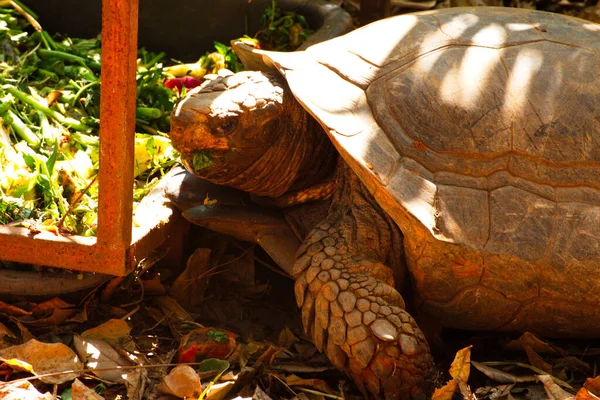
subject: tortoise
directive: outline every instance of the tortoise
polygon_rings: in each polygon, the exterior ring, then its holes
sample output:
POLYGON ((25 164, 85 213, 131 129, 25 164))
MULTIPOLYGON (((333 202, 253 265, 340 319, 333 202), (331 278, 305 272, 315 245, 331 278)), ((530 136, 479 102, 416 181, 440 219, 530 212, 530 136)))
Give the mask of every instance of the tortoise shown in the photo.
POLYGON ((431 317, 447 327, 510 332, 528 331, 550 337, 591 337, 600 335, 600 245, 600 80, 600 26, 575 18, 533 10, 485 7, 443 9, 391 17, 295 53, 266 52, 234 42, 235 50, 250 71, 217 76, 190 92, 173 110, 171 138, 187 170, 203 179, 249 192, 256 203, 288 210, 329 197, 330 205, 322 221, 315 222, 298 247, 293 266, 296 297, 306 331, 333 364, 351 376, 365 395, 377 398, 416 398, 424 396, 427 377, 433 367, 429 347, 398 290, 410 286, 413 313, 431 317))

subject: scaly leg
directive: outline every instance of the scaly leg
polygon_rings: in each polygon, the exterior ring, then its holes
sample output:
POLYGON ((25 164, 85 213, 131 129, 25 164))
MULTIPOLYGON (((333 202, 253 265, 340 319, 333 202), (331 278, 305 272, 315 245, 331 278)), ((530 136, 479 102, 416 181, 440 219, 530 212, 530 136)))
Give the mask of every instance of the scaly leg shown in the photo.
POLYGON ((302 319, 305 330, 312 338, 318 349, 325 352, 334 365, 348 374, 365 394, 369 393, 376 398, 395 399, 407 399, 424 397, 425 380, 433 364, 428 345, 424 336, 412 317, 406 312, 403 298, 394 287, 393 271, 383 263, 390 259, 394 241, 399 239, 389 232, 397 228, 385 215, 357 179, 347 169, 341 187, 333 201, 329 217, 310 233, 299 250, 293 273, 296 279, 295 292, 298 304, 302 309, 302 319))

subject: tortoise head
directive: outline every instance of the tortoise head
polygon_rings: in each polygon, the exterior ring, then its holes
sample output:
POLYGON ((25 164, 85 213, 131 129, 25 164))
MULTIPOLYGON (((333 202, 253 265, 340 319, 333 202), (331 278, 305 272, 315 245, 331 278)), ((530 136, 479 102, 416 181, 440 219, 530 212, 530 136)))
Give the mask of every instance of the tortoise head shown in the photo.
POLYGON ((281 128, 285 123, 286 103, 296 103, 292 101, 284 101, 284 97, 289 96, 283 78, 276 73, 240 72, 241 73, 219 76, 190 91, 187 96, 178 103, 171 116, 171 137, 174 146, 180 153, 185 167, 192 173, 215 183, 226 185, 261 195, 277 195, 283 190, 282 183, 273 176, 277 169, 272 165, 267 165, 268 158, 271 164, 275 161, 285 164, 285 160, 273 157, 286 130, 281 128))

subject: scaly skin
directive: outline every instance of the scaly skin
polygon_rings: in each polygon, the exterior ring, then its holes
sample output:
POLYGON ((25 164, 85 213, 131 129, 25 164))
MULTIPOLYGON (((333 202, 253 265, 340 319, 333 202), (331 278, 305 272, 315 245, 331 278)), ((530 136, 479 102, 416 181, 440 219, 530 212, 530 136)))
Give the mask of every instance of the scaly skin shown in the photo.
MULTIPOLYGON (((300 249, 294 268, 295 290, 305 329, 309 332, 318 348, 326 353, 334 364, 351 376, 365 394, 380 399, 404 399, 424 397, 424 381, 433 364, 425 337, 405 309, 403 299, 394 287, 394 277, 401 284, 402 235, 396 225, 382 210, 357 177, 343 161, 338 161, 336 186, 328 216, 307 237, 300 249)), ((280 76, 246 71, 235 75, 217 77, 190 92, 177 106, 172 116, 171 138, 190 172, 216 183, 238 188, 276 204, 286 199, 314 200, 314 187, 331 176, 336 160, 335 151, 322 129, 294 99, 280 76), (194 157, 200 151, 210 162, 195 166, 194 157), (312 193, 312 198, 302 198, 301 193, 312 193)))
MULTIPOLYGON (((355 176, 349 176, 333 202, 329 216, 310 233, 299 250, 293 273, 296 280, 295 291, 298 304, 302 309, 302 319, 305 330, 312 338, 318 349, 325 352, 334 365, 351 376, 365 394, 370 393, 374 398, 397 399, 424 398, 425 379, 429 373, 433 364, 426 339, 412 317, 406 312, 402 296, 396 291, 391 269, 383 263, 391 249, 389 233, 390 224, 355 176)), ((345 173, 350 174, 349 168, 344 168, 345 173)))

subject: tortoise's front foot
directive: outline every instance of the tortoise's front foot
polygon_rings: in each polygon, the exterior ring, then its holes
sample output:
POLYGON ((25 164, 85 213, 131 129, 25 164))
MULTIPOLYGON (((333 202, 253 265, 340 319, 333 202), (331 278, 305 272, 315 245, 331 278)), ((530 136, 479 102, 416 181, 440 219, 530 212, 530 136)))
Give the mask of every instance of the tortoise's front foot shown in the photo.
POLYGON ((296 278, 295 291, 298 304, 302 309, 302 318, 305 331, 311 336, 318 349, 325 352, 334 365, 351 376, 362 391, 378 399, 402 399, 425 398, 425 379, 430 372, 433 364, 428 345, 424 336, 412 317, 405 311, 403 299, 393 286, 393 280, 391 270, 381 263, 368 260, 363 257, 350 254, 344 241, 332 226, 326 223, 311 232, 301 248, 293 270, 296 278))

